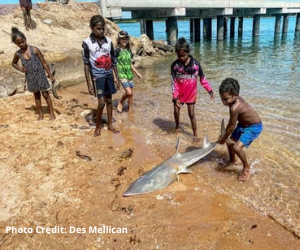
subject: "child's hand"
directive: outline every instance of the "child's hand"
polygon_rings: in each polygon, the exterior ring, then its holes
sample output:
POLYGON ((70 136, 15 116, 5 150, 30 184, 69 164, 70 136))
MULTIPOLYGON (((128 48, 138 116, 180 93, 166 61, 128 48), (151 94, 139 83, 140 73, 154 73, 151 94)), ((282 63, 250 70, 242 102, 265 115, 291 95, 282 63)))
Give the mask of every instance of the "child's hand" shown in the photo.
POLYGON ((218 141, 219 144, 224 144, 226 142, 226 138, 225 141, 222 137, 222 135, 220 135, 218 141))
POLYGON ((91 95, 94 95, 94 89, 92 85, 90 84, 89 83, 88 90, 91 95))
POLYGON ((213 100, 214 100, 215 96, 214 98, 214 94, 213 91, 211 91, 209 92, 210 96, 210 99, 213 100))
POLYGON ((22 72, 26 74, 27 72, 27 67, 23 66, 22 67, 21 73, 22 72))
POLYGON ((138 73, 137 74, 138 78, 142 78, 142 75, 138 73))
POLYGON ((117 89, 118 91, 120 89, 121 85, 121 81, 119 79, 115 81, 117 89))
POLYGON ((181 108, 181 104, 177 98, 173 98, 172 102, 175 104, 173 105, 175 105, 179 108, 181 108))

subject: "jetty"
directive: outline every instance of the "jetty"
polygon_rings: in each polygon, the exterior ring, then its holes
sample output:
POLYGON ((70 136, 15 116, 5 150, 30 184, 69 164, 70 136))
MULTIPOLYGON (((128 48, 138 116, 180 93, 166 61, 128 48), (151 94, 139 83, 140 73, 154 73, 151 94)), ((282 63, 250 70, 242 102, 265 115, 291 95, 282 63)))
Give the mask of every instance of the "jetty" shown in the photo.
POLYGON ((300 1, 296 2, 257 0, 243 0, 245 1, 236 0, 167 0, 97 0, 101 8, 103 16, 109 19, 122 18, 122 11, 130 11, 132 19, 140 20, 141 33, 146 34, 152 41, 154 37, 153 21, 165 19, 167 38, 170 45, 174 46, 178 38, 178 29, 177 20, 182 19, 186 19, 190 20, 190 30, 194 37, 195 41, 200 41, 202 32, 204 38, 211 38, 212 34, 212 20, 216 19, 217 40, 222 41, 226 36, 228 29, 230 37, 235 37, 235 29, 236 18, 238 18, 238 36, 242 36, 243 32, 243 18, 253 18, 253 26, 252 33, 253 37, 259 36, 261 18, 273 16, 275 20, 274 34, 287 33, 288 30, 289 16, 296 15, 295 32, 300 33, 300 1), (202 20, 202 30, 201 27, 201 18, 202 20))

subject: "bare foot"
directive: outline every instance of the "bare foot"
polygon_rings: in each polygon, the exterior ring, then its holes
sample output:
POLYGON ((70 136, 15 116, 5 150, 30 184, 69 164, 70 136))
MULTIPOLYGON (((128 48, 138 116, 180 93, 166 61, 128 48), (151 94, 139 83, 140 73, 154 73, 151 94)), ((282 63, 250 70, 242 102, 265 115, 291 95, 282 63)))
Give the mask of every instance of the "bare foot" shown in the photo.
POLYGON ((237 161, 231 162, 230 160, 226 160, 226 161, 219 162, 218 167, 218 168, 222 168, 233 167, 241 164, 237 161))
POLYGON ((193 136, 193 142, 197 142, 197 143, 201 141, 199 137, 197 136, 193 136))
POLYGON ((117 112, 122 113, 123 106, 120 101, 119 103, 118 101, 117 112))
POLYGON ((101 135, 101 129, 100 128, 96 128, 94 132, 94 137, 101 135))
POLYGON ((230 160, 227 162, 231 165, 238 165, 241 163, 237 160, 230 160))
POLYGON ((173 132, 176 133, 180 132, 179 131, 179 127, 178 127, 176 128, 175 128, 173 132))
POLYGON ((109 130, 116 134, 120 132, 120 131, 115 129, 112 127, 108 127, 108 131, 109 130))
POLYGON ((248 168, 244 167, 239 177, 238 178, 239 181, 245 181, 249 179, 251 172, 250 168, 248 168))
POLYGON ((56 118, 57 117, 53 114, 51 114, 49 120, 55 120, 56 118))
POLYGON ((38 121, 43 120, 43 115, 39 115, 38 119, 36 120, 38 121))

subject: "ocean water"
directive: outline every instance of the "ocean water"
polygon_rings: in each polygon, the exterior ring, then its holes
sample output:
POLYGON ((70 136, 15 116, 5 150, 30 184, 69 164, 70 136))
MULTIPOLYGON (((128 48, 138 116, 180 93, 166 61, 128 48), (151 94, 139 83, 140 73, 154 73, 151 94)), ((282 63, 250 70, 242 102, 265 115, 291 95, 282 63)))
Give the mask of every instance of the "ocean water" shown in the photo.
MULTIPOLYGON (((190 41, 192 48, 191 54, 200 61, 206 76, 215 91, 215 100, 211 101, 208 95, 200 85, 198 89, 198 99, 195 107, 198 129, 198 134, 202 139, 206 132, 212 141, 217 140, 219 134, 221 119, 229 120, 228 108, 222 104, 218 94, 218 88, 222 80, 226 77, 234 77, 240 82, 241 88, 240 94, 258 113, 263 121, 264 129, 260 137, 251 144, 245 151, 252 168, 252 174, 249 180, 243 183, 236 180, 242 168, 241 164, 234 166, 227 166, 226 162, 228 158, 226 146, 220 145, 208 156, 193 165, 191 169, 198 180, 212 185, 218 190, 241 200, 260 212, 270 217, 295 234, 300 236, 300 107, 300 41, 299 34, 295 34, 295 17, 291 16, 289 20, 289 29, 287 34, 274 36, 275 19, 270 17, 261 19, 260 34, 258 38, 252 38, 252 19, 245 19, 243 37, 227 38, 221 42, 216 41, 215 20, 213 24, 213 38, 208 41, 203 39, 195 44, 190 37, 188 21, 178 21, 179 37, 185 37, 190 41)), ((176 135, 172 132, 174 128, 173 109, 171 101, 170 72, 170 65, 176 58, 175 54, 139 71, 144 75, 143 79, 135 79, 134 110, 134 115, 127 119, 128 113, 121 114, 122 126, 135 128, 142 131, 148 144, 152 145, 163 158, 167 158, 173 154, 177 136, 181 137, 181 152, 195 145, 192 141, 192 132, 189 119, 187 115, 187 108, 183 106, 180 121, 182 130, 176 135)), ((140 30, 139 23, 119 23, 120 28, 126 30, 133 36, 140 36, 140 30)), ((155 40, 166 40, 164 22, 154 22, 155 40)))

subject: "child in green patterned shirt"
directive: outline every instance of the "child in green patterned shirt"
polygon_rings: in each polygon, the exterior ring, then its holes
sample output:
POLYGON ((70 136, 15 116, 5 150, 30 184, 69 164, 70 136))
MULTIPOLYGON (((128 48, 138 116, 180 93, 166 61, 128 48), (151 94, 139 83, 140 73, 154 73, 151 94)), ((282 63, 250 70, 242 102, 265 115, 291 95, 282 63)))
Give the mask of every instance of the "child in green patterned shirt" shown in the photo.
POLYGON ((115 53, 117 60, 118 77, 125 91, 118 104, 117 108, 117 112, 121 113, 123 109, 123 104, 126 99, 128 99, 128 111, 130 112, 132 111, 133 95, 133 89, 134 85, 133 80, 133 73, 135 73, 139 79, 143 77, 135 68, 132 63, 132 53, 130 49, 129 38, 129 34, 125 31, 120 31, 118 35, 117 42, 117 48, 115 49, 115 53))

